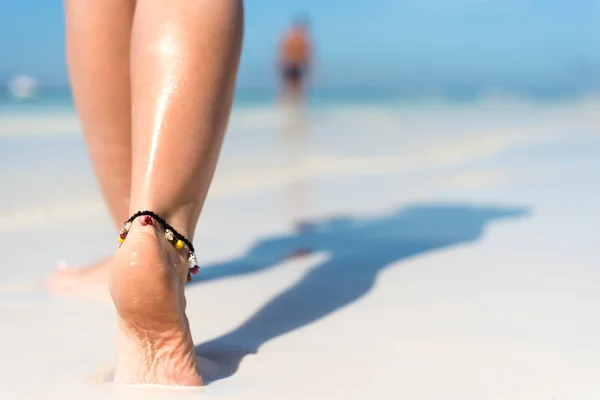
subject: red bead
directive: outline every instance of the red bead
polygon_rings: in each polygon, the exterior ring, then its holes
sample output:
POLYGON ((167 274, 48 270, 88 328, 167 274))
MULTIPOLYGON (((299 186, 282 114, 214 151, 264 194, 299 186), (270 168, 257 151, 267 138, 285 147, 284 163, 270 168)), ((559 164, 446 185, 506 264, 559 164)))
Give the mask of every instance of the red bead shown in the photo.
POLYGON ((120 236, 120 238, 125 239, 127 235, 126 233, 121 233, 120 236))
POLYGON ((192 274, 196 275, 197 273, 198 275, 199 270, 199 266, 194 266, 191 270, 192 274))
POLYGON ((140 218, 141 225, 152 225, 153 221, 151 217, 147 215, 145 215, 140 218))

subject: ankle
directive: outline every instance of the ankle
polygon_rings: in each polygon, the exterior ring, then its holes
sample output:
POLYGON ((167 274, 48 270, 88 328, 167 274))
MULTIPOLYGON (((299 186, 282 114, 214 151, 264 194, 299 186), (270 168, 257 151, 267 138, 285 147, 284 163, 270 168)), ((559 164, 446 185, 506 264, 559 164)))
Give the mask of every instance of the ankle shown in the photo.
POLYGON ((153 211, 147 210, 140 210, 131 216, 124 224, 120 232, 119 241, 122 244, 128 236, 129 232, 138 221, 141 226, 154 225, 161 228, 165 238, 170 242, 173 247, 178 250, 183 250, 186 255, 188 267, 186 279, 189 283, 191 280, 191 275, 198 273, 199 268, 194 247, 185 231, 182 233, 161 216, 153 211))
POLYGON ((185 305, 184 288, 188 270, 187 257, 168 243, 161 231, 154 226, 142 226, 138 221, 134 221, 129 232, 126 240, 117 253, 115 266, 111 272, 109 287, 116 310, 122 318, 135 318, 152 316, 154 320, 159 321, 168 318, 170 323, 180 323, 185 316, 185 305), (178 296, 172 297, 173 289, 178 296))
POLYGON ((151 211, 155 213, 163 219, 181 234, 191 240, 194 234, 198 218, 198 214, 192 207, 192 205, 187 206, 169 207, 163 207, 154 205, 150 202, 146 202, 143 205, 131 210, 131 215, 144 210, 151 211))

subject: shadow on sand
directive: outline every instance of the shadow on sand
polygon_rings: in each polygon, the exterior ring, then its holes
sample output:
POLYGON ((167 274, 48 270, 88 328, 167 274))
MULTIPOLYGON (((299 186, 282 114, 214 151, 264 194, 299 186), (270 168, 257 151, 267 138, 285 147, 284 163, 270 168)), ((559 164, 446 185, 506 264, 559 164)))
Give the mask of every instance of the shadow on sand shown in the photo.
POLYGON ((330 256, 327 260, 311 269, 294 285, 269 301, 236 328, 210 341, 196 346, 196 354, 217 364, 218 369, 204 377, 209 382, 229 377, 236 372, 242 359, 247 355, 256 353, 261 345, 277 337, 316 321, 333 312, 354 302, 370 291, 374 284, 378 273, 387 266, 400 260, 458 244, 475 241, 480 238, 487 223, 500 219, 521 217, 527 215, 527 210, 522 208, 501 208, 446 205, 428 205, 408 207, 387 215, 365 218, 335 218, 310 224, 310 228, 300 230, 295 234, 269 238, 259 241, 242 257, 214 265, 204 266, 196 282, 203 282, 256 272, 273 266, 293 254, 306 249, 317 252, 327 252, 330 256))

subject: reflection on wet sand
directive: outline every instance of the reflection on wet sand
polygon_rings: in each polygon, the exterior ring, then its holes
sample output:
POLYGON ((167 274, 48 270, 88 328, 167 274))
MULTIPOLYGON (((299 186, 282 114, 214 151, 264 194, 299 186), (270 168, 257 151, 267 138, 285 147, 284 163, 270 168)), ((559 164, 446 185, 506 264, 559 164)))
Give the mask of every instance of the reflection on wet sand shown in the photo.
POLYGON ((304 225, 302 221, 309 218, 311 213, 312 189, 312 183, 311 178, 301 174, 304 164, 308 162, 309 150, 311 145, 310 136, 309 114, 304 106, 296 104, 290 104, 282 108, 282 135, 283 147, 291 170, 298 179, 288 181, 283 190, 283 197, 282 206, 284 215, 286 219, 294 224, 296 228, 300 228, 304 225))

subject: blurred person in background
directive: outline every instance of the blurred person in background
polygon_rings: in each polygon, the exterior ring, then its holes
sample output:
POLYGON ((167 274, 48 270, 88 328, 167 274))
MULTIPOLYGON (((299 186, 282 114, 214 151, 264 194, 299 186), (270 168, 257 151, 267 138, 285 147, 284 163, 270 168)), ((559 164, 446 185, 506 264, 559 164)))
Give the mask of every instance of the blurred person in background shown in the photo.
MULTIPOLYGON (((290 174, 297 176, 303 176, 310 143, 308 119, 303 106, 313 65, 313 53, 308 20, 304 17, 297 17, 282 37, 278 51, 278 64, 281 89, 281 100, 288 106, 283 114, 283 130, 285 142, 284 150, 290 165, 290 174)), ((285 185, 284 192, 284 203, 285 213, 288 219, 295 222, 296 227, 303 225, 303 221, 309 213, 309 207, 311 195, 311 183, 309 178, 292 180, 285 185)), ((306 254, 306 249, 299 249, 295 254, 306 254)))
POLYGON ((186 313, 185 284, 190 272, 197 272, 197 267, 191 269, 193 249, 184 239, 191 240, 214 172, 232 104, 243 33, 243 0, 184 0, 172 3, 126 0, 65 0, 67 60, 75 105, 80 118, 94 169, 115 225, 122 228, 119 249, 115 255, 85 269, 57 271, 49 283, 55 292, 88 291, 92 283, 108 288, 118 316, 117 359, 114 375, 115 382, 197 386, 203 384, 196 362, 192 337, 186 313), (174 236, 157 216, 138 216, 137 211, 151 210, 180 234, 174 236))
POLYGON ((297 18, 292 25, 283 36, 279 49, 279 67, 282 89, 282 95, 285 100, 297 103, 303 98, 305 94, 310 72, 312 52, 308 21, 304 18, 297 18))

